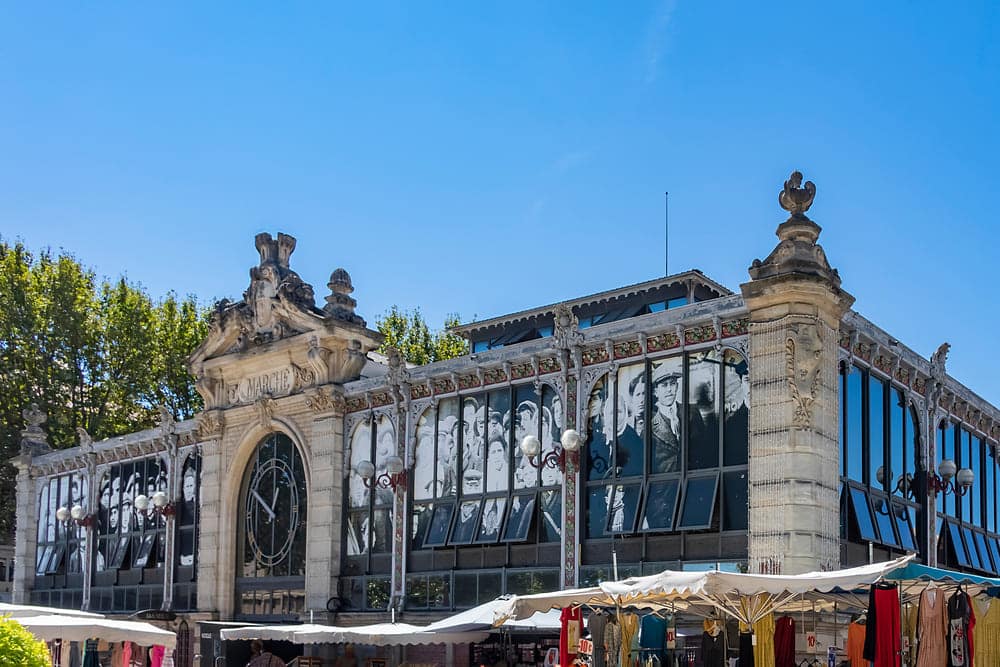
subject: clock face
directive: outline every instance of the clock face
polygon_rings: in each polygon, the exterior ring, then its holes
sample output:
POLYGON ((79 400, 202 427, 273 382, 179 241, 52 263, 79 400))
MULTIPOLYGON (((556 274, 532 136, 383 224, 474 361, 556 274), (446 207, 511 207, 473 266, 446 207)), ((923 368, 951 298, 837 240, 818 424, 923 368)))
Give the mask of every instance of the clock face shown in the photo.
POLYGON ((293 469, 283 458, 258 459, 251 474, 247 490, 245 510, 247 543, 257 564, 269 568, 279 564, 287 559, 292 548, 300 525, 299 504, 299 489, 293 469))

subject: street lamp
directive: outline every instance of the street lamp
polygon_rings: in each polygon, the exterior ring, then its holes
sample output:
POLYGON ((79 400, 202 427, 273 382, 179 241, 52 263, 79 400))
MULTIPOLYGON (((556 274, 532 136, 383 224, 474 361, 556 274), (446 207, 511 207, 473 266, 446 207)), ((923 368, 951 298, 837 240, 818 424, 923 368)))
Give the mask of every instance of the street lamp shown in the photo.
POLYGON ((373 486, 384 489, 392 489, 394 493, 398 488, 405 488, 407 481, 407 475, 403 461, 399 456, 393 455, 385 460, 386 472, 375 477, 376 468, 374 464, 367 460, 361 461, 357 466, 357 471, 361 476, 366 487, 371 489, 373 486))
POLYGON ((962 497, 969 491, 975 480, 975 475, 973 471, 967 468, 957 469, 955 462, 949 459, 944 459, 938 464, 938 473, 929 472, 927 478, 929 488, 936 497, 940 493, 944 495, 952 493, 962 497))
POLYGON ((171 516, 175 514, 175 508, 173 504, 169 502, 168 495, 162 491, 157 491, 151 498, 141 494, 135 498, 134 503, 135 508, 142 514, 151 518, 156 515, 171 516))
POLYGON ((79 504, 75 504, 71 509, 64 506, 59 507, 56 512, 56 516, 57 520, 64 524, 72 522, 84 527, 90 527, 93 523, 93 515, 88 514, 83 506, 79 504))
POLYGON ((578 432, 572 429, 567 429, 560 438, 561 446, 557 445, 551 451, 540 455, 541 449, 541 442, 535 435, 528 435, 523 438, 520 446, 522 452, 527 458, 530 464, 537 468, 544 466, 565 472, 565 467, 568 459, 576 466, 578 459, 578 452, 581 442, 581 438, 578 432))

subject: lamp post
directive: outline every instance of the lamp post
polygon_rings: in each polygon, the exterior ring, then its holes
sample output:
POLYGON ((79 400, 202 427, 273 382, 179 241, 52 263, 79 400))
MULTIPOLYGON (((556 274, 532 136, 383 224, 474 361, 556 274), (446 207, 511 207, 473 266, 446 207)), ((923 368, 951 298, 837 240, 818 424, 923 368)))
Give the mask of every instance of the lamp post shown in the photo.
POLYGON ((965 495, 974 483, 975 475, 971 469, 963 468, 956 471, 957 467, 954 461, 945 458, 939 463, 937 474, 932 471, 927 474, 928 487, 935 497, 939 494, 945 495, 952 493, 960 497, 965 495))
POLYGON ((64 524, 74 523, 79 526, 89 528, 93 525, 94 519, 93 515, 87 513, 85 508, 80 504, 76 504, 71 508, 64 506, 57 508, 56 515, 57 520, 64 524))
POLYGON ((560 439, 561 446, 557 445, 548 452, 541 454, 541 442, 536 436, 532 435, 525 436, 522 440, 520 447, 522 452, 532 466, 539 468, 543 466, 559 470, 564 473, 567 460, 571 461, 574 465, 578 462, 578 451, 580 447, 581 438, 578 432, 572 429, 567 429, 562 435, 560 439))
POLYGON ((367 460, 361 461, 357 466, 357 470, 362 478, 366 488, 373 488, 392 489, 393 493, 400 488, 405 488, 408 478, 403 460, 399 456, 393 455, 385 460, 386 472, 376 476, 376 469, 374 464, 367 460))
POLYGON ((157 491, 151 498, 143 494, 141 494, 135 498, 134 503, 135 508, 144 515, 150 518, 160 515, 167 517, 174 515, 176 510, 174 506, 169 500, 167 493, 163 491, 157 491))

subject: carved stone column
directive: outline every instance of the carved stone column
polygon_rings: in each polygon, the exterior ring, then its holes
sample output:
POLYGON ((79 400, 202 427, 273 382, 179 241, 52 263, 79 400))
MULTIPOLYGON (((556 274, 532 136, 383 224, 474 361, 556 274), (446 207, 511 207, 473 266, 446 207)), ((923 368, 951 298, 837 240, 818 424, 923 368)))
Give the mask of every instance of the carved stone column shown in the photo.
POLYGON ((18 510, 16 517, 15 568, 12 597, 14 603, 27 603, 34 581, 34 569, 37 540, 36 528, 37 522, 37 496, 36 481, 31 472, 32 457, 52 451, 42 426, 48 418, 36 403, 21 412, 25 422, 25 429, 21 431, 20 455, 10 462, 17 469, 16 488, 16 506, 18 510))
POLYGON ((750 315, 750 359, 751 397, 749 447, 749 556, 751 571, 790 574, 839 567, 839 461, 837 369, 838 332, 842 316, 851 306, 855 298, 841 289, 839 273, 831 268, 817 240, 822 229, 805 215, 816 192, 811 181, 801 187, 802 174, 794 172, 779 196, 779 204, 792 215, 776 229, 779 243, 765 261, 755 260, 749 270, 751 281, 740 286, 750 315))

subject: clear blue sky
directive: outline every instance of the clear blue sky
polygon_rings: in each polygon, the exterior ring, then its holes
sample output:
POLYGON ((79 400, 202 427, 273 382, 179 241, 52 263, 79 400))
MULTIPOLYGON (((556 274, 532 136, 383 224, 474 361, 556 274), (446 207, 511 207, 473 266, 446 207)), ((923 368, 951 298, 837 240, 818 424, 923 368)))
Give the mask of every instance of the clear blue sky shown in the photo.
POLYGON ((0 235, 38 247, 65 248, 105 276, 125 274, 158 297, 171 290, 209 299, 239 296, 247 283, 255 233, 285 231, 300 239, 292 266, 323 295, 330 270, 343 265, 353 275, 360 312, 371 322, 392 304, 421 308, 433 326, 451 312, 483 318, 663 275, 663 191, 671 191, 670 271, 696 267, 736 290, 752 260, 770 252, 781 215, 775 196, 792 168, 800 168, 819 188, 811 216, 825 228, 821 240, 862 313, 926 356, 946 339, 953 344, 949 370, 974 390, 1000 405, 1000 383, 993 341, 998 326, 996 216, 1000 146, 1000 21, 997 3, 732 3, 677 1, 592 4, 486 3, 165 3, 100 6, 42 3, 0 4, 0 235))

